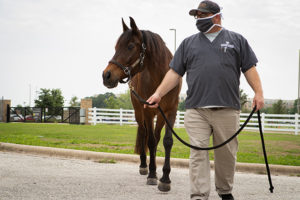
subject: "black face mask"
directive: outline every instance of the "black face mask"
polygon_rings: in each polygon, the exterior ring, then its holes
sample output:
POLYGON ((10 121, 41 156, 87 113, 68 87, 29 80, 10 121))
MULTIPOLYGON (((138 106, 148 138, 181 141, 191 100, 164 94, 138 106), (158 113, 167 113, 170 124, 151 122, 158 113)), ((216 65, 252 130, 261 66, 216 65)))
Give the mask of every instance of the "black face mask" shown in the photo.
POLYGON ((197 19, 196 25, 198 30, 204 33, 208 31, 214 24, 212 21, 212 18, 207 18, 203 19, 199 18, 201 19, 197 19))
POLYGON ((221 26, 218 24, 214 24, 212 20, 213 16, 214 18, 215 16, 220 14, 221 13, 217 13, 213 15, 208 17, 202 18, 197 19, 196 24, 198 30, 204 33, 205 33, 211 29, 214 25, 221 26))

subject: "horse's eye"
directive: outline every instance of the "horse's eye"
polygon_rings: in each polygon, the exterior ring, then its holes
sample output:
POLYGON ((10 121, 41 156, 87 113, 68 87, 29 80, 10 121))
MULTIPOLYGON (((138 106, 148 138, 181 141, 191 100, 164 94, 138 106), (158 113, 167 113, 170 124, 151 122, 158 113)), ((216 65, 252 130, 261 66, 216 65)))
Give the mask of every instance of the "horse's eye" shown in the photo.
POLYGON ((135 47, 134 46, 133 44, 129 44, 128 47, 129 50, 131 50, 135 47))

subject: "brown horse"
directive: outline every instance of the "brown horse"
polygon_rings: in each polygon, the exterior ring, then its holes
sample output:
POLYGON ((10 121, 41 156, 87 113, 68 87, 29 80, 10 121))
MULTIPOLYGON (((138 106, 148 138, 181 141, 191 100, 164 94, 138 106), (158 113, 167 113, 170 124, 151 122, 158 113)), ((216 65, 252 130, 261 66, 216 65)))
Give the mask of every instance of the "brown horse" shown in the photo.
MULTIPOLYGON (((115 47, 115 54, 103 73, 103 82, 106 87, 113 88, 117 86, 119 82, 122 83, 129 81, 135 92, 144 99, 148 99, 155 91, 163 79, 169 68, 169 63, 173 56, 159 35, 150 31, 139 30, 133 18, 130 17, 130 23, 131 29, 129 29, 122 18, 123 32, 119 38, 115 47)), ((140 174, 144 175, 148 174, 146 155, 148 148, 150 152, 149 174, 147 180, 147 185, 157 185, 156 166, 156 152, 158 143, 160 139, 161 130, 165 124, 164 119, 157 109, 143 108, 143 104, 131 93, 131 99, 135 112, 135 117, 138 124, 135 152, 140 155, 140 174), (154 117, 157 116, 156 126, 154 130, 154 117)), ((171 182, 169 177, 170 171, 170 154, 173 143, 171 130, 166 125, 166 130, 163 143, 165 150, 165 160, 163 168, 163 174, 158 186, 159 190, 164 191, 169 191, 171 182)), ((173 127, 175 121, 178 103, 178 97, 181 87, 181 81, 180 84, 162 98, 160 105, 173 127)))

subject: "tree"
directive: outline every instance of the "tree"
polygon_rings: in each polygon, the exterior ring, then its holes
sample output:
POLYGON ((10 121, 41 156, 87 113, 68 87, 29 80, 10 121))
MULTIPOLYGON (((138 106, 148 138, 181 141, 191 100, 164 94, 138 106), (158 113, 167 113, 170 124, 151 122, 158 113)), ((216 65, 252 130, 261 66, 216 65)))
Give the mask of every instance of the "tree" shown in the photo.
POLYGON ((106 108, 105 100, 112 96, 115 98, 117 97, 112 93, 108 92, 104 94, 98 94, 100 95, 89 97, 85 97, 88 98, 92 99, 92 105, 93 107, 102 108, 106 108))
POLYGON ((244 113, 250 112, 245 105, 248 101, 248 95, 242 90, 244 89, 240 89, 239 92, 240 100, 241 108, 242 112, 246 112, 244 113))
POLYGON ((298 106, 297 108, 298 104, 298 100, 297 98, 294 102, 293 108, 290 109, 289 113, 293 114, 297 113, 300 114, 298 111, 298 106))
POLYGON ((64 96, 63 98, 62 93, 60 89, 52 89, 51 92, 51 96, 52 106, 55 107, 63 107, 64 105, 64 96))
POLYGON ((20 104, 19 104, 15 106, 17 109, 20 109, 24 107, 20 104))
POLYGON ((287 109, 285 104, 282 100, 278 100, 277 102, 272 105, 272 113, 275 114, 283 114, 287 113, 287 109))
POLYGON ((104 100, 104 102, 107 108, 116 109, 120 108, 119 105, 117 98, 114 96, 110 96, 109 98, 104 100))
POLYGON ((80 106, 80 102, 78 101, 78 97, 74 96, 73 96, 69 102, 69 103, 71 107, 75 107, 80 106))
POLYGON ((261 109, 260 110, 261 113, 272 114, 273 113, 272 109, 273 111, 272 107, 264 107, 261 109))
POLYGON ((60 89, 52 89, 52 90, 44 88, 41 88, 38 99, 35 100, 35 107, 48 108, 49 108, 48 114, 51 115, 57 114, 62 111, 59 110, 61 109, 56 109, 54 108, 63 107, 64 103, 64 98, 60 89))
POLYGON ((240 102, 242 108, 247 102, 248 96, 243 90, 244 89, 240 89, 239 91, 240 97, 240 102))
POLYGON ((108 92, 104 94, 100 94, 96 96, 91 97, 87 97, 87 98, 91 98, 93 103, 93 107, 104 108, 108 108, 117 109, 121 108, 126 109, 133 109, 132 102, 131 104, 130 90, 128 90, 124 93, 119 95, 118 99, 115 95, 115 94, 108 92))
POLYGON ((296 99, 294 103, 295 113, 296 113, 300 114, 300 98, 299 98, 297 99, 296 99))
POLYGON ((181 111, 185 111, 185 100, 182 100, 184 101, 179 102, 178 106, 178 110, 181 111))
POLYGON ((130 90, 127 90, 125 93, 120 95, 119 98, 117 98, 118 107, 120 108, 127 109, 133 109, 133 108, 130 95, 130 90))
POLYGON ((39 92, 39 96, 37 100, 35 100, 35 107, 52 107, 53 104, 52 101, 53 98, 51 98, 51 90, 49 89, 41 88, 39 92))

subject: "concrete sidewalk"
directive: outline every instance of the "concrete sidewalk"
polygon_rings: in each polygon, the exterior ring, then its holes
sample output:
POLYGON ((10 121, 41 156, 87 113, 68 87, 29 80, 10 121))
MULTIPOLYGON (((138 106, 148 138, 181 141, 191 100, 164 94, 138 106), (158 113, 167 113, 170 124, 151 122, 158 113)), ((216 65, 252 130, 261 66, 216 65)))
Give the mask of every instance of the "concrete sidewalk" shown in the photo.
MULTIPOLYGON (((156 186, 152 186, 146 185, 146 176, 139 175, 139 168, 137 164, 127 163, 118 163, 114 164, 94 162, 90 160, 70 159, 38 155, 34 155, 12 152, 0 152, 0 200, 46 200, 50 199, 65 200, 133 200, 189 200, 189 186, 188 169, 184 168, 177 168, 173 167, 170 176, 172 181, 171 186, 171 191, 164 193, 159 191, 156 186)), ((238 172, 235 176, 235 183, 233 193, 236 200, 299 200, 300 194, 300 177, 278 176, 273 176, 274 193, 271 194, 268 190, 269 187, 267 177, 264 175, 251 174, 238 172)), ((217 194, 214 190, 214 174, 212 170, 210 200, 220 200, 217 194)), ((160 178, 162 174, 162 166, 158 165, 157 173, 160 178)))
MULTIPOLYGON (((20 152, 34 154, 52 156, 68 158, 73 158, 99 161, 100 160, 114 160, 118 162, 122 162, 139 163, 139 155, 107 153, 77 150, 57 148, 36 146, 22 145, 18 144, 4 143, 0 143, 0 151, 5 151, 20 152)), ((300 176, 300 167, 298 166, 271 165, 270 166, 270 170, 272 175, 277 175, 300 176)), ((241 163, 237 163, 236 168, 236 172, 243 172, 261 174, 266 174, 266 168, 264 164, 241 163)), ((188 168, 189 164, 188 159, 183 159, 171 158, 171 166, 174 167, 188 168)), ((165 159, 161 157, 157 157, 156 160, 158 165, 163 165, 165 159)), ((211 167, 212 169, 215 163, 211 160, 211 167)))

